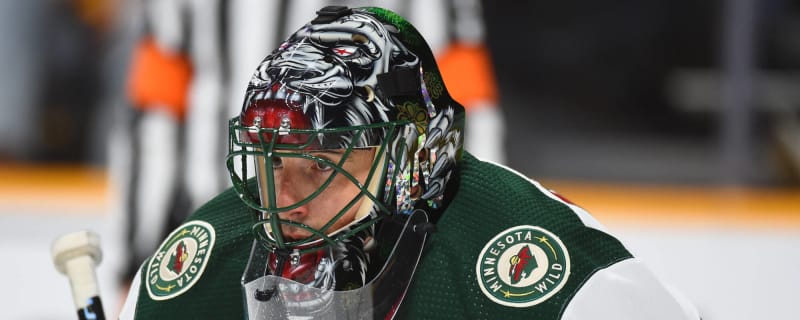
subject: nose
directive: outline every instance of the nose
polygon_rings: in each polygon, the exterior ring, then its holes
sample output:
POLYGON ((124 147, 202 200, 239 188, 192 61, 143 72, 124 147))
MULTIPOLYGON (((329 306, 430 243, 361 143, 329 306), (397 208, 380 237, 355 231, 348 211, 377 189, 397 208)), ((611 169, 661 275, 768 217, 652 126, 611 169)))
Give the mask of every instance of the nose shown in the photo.
MULTIPOLYGON (((276 200, 278 207, 282 208, 296 205, 296 204, 301 201, 309 195, 305 192, 306 186, 304 184, 304 180, 300 171, 292 162, 285 159, 281 174, 275 176, 276 200)), ((297 207, 289 209, 278 214, 283 219, 298 222, 302 222, 309 212, 307 203, 297 207)))

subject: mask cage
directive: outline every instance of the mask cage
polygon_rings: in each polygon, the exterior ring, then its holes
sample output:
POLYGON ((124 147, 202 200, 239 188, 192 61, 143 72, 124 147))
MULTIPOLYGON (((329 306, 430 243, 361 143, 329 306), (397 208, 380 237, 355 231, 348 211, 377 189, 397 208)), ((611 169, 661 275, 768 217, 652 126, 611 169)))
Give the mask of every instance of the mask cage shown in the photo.
MULTIPOLYGON (((243 126, 237 116, 229 121, 229 152, 226 161, 235 190, 246 205, 262 213, 257 223, 252 228, 255 236, 265 245, 274 249, 286 250, 291 248, 301 253, 307 253, 350 237, 373 225, 393 210, 388 210, 393 200, 390 194, 380 194, 384 192, 391 192, 390 188, 377 188, 374 192, 367 189, 375 179, 385 179, 385 183, 390 184, 398 179, 396 171, 386 169, 396 166, 389 144, 409 121, 400 121, 340 128, 322 129, 300 129, 260 128, 253 126, 243 126), (331 167, 333 171, 317 190, 296 203, 283 207, 277 206, 274 184, 274 173, 272 169, 272 157, 301 158, 321 163, 331 167), (294 209, 306 204, 322 193, 339 173, 360 189, 359 193, 350 201, 321 228, 316 229, 304 224, 279 218, 278 213, 294 209), (363 197, 367 197, 377 209, 378 215, 351 228, 332 234, 328 233, 329 228, 363 197), (354 150, 361 148, 376 148, 376 155, 367 175, 367 180, 362 184, 342 166, 354 150), (281 230, 282 225, 293 226, 310 232, 312 236, 298 240, 287 241, 281 232, 268 232, 267 230, 281 230), (331 149, 344 149, 341 159, 336 162, 307 153, 331 149), (253 170, 254 179, 249 172, 252 162, 250 158, 263 161, 264 168, 269 168, 261 174, 253 170), (252 180, 268 189, 266 199, 262 199, 261 192, 248 185, 252 180), (370 140, 382 140, 371 144, 370 140)), ((400 144, 396 150, 406 149, 402 138, 400 144)))

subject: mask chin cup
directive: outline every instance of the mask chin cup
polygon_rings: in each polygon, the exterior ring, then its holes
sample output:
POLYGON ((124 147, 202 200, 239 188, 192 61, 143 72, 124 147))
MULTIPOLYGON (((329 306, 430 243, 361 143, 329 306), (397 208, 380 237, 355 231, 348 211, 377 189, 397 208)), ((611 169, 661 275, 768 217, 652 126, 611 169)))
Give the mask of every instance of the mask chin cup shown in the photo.
MULTIPOLYGON (((348 260, 355 255, 350 252, 339 251, 343 246, 325 248, 315 273, 315 279, 307 283, 301 283, 280 276, 270 266, 269 258, 277 256, 257 241, 253 244, 251 256, 242 279, 242 288, 249 319, 294 319, 298 318, 331 319, 383 319, 397 310, 412 279, 423 251, 430 225, 427 214, 420 209, 409 215, 394 215, 382 221, 374 238, 378 249, 362 252, 365 259, 361 261, 348 260), (363 263, 366 281, 360 286, 350 282, 343 282, 336 270, 346 270, 354 263, 363 263), (390 252, 385 256, 381 256, 381 252, 390 252)), ((288 259, 292 259, 292 253, 288 253, 288 259)))

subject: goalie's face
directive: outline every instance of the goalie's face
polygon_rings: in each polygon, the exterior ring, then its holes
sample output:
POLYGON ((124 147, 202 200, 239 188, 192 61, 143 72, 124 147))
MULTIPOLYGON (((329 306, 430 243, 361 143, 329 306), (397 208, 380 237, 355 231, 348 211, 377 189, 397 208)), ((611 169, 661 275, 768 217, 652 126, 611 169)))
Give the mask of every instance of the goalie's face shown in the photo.
POLYGON ((373 163, 375 152, 373 148, 354 149, 347 155, 345 149, 338 149, 310 152, 287 152, 282 156, 273 156, 267 161, 262 157, 256 157, 262 202, 268 202, 273 191, 276 208, 289 208, 277 214, 280 219, 294 224, 282 224, 280 230, 285 241, 294 241, 314 237, 313 233, 300 225, 329 234, 338 230, 354 221, 364 201, 367 197, 359 197, 361 190, 358 185, 364 185, 373 163), (337 171, 334 164, 340 164, 341 171, 349 173, 356 181, 342 174, 333 174, 337 171), (272 170, 271 182, 268 173, 264 170, 272 170), (316 192, 320 193, 313 197, 316 192), (311 198, 306 202, 302 201, 311 198))
POLYGON ((248 106, 240 118, 232 120, 228 164, 234 183, 234 187, 247 205, 261 212, 256 234, 268 246, 275 249, 309 252, 342 241, 367 228, 379 220, 373 219, 368 223, 359 223, 377 217, 377 212, 390 213, 384 202, 378 199, 386 178, 386 141, 379 141, 372 145, 367 137, 381 137, 386 133, 395 134, 397 123, 385 123, 356 127, 308 129, 308 121, 301 110, 292 109, 279 101, 259 101, 248 106))

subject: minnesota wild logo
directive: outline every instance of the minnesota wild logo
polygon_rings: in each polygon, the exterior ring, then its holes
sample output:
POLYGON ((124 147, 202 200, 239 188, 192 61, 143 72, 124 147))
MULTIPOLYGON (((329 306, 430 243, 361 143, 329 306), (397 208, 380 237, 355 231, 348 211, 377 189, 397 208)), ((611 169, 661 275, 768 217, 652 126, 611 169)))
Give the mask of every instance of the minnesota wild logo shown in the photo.
POLYGON ((197 281, 203 273, 212 251, 215 239, 215 231, 211 225, 203 221, 190 221, 175 229, 164 241, 148 263, 146 281, 149 296, 154 300, 164 300, 173 298, 189 290, 197 281))
POLYGON ((541 303, 555 294, 564 286, 570 273, 570 259, 566 248, 557 236, 542 228, 535 226, 523 225, 513 227, 499 233, 486 244, 480 254, 476 266, 476 273, 479 286, 482 292, 491 300, 499 304, 512 307, 528 307, 541 303))

